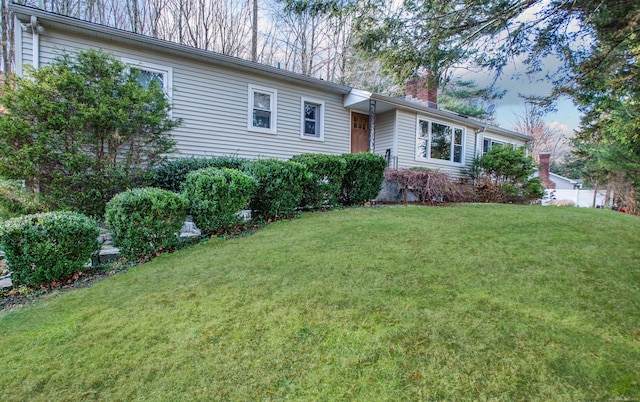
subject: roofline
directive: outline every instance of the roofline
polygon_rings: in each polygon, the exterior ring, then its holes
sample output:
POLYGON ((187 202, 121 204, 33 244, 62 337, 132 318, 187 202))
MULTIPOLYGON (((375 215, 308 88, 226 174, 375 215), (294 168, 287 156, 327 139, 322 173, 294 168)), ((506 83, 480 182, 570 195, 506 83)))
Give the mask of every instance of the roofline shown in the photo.
POLYGON ((455 121, 466 126, 482 131, 488 131, 494 133, 518 138, 528 142, 535 141, 533 137, 499 127, 456 113, 440 109, 431 108, 423 106, 418 103, 390 97, 374 93, 370 95, 371 100, 377 100, 392 104, 402 109, 424 114, 428 114, 455 121))
POLYGON ((83 34, 90 32, 100 38, 115 42, 171 54, 175 56, 188 58, 208 63, 272 77, 291 82, 302 83, 317 88, 340 94, 347 94, 351 91, 351 87, 312 77, 243 59, 151 37, 86 21, 79 19, 45 11, 37 8, 10 3, 8 7, 21 22, 29 23, 31 16, 37 17, 40 22, 44 22, 43 26, 83 34))

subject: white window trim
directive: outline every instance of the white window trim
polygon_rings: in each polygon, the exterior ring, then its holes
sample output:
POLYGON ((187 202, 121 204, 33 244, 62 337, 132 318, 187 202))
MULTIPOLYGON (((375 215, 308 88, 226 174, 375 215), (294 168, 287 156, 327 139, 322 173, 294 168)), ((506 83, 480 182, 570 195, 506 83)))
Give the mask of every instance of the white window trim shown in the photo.
POLYGON ((123 57, 121 60, 124 63, 130 66, 135 68, 139 68, 148 71, 157 72, 165 75, 165 79, 163 83, 163 90, 167 97, 170 102, 172 102, 173 96, 172 90, 173 84, 173 68, 171 67, 156 64, 128 58, 123 57))
POLYGON ((264 87, 251 84, 248 84, 248 100, 247 104, 248 108, 247 123, 247 131, 270 134, 277 134, 277 90, 272 88, 264 87), (271 94, 271 128, 267 129, 268 128, 254 127, 253 124, 253 116, 254 94, 255 91, 271 94))
POLYGON ((479 156, 483 156, 485 154, 484 147, 484 139, 488 139, 497 143, 500 143, 506 145, 510 145, 514 147, 518 146, 514 143, 510 141, 501 138, 495 137, 488 135, 482 135, 481 141, 480 144, 480 152, 479 156))
POLYGON ((301 139, 324 142, 324 125, 325 105, 324 101, 321 101, 316 99, 301 97, 301 130, 300 137, 301 139), (305 135, 305 103, 315 104, 319 106, 319 118, 317 119, 318 129, 318 136, 305 135))
POLYGON ((466 146, 466 139, 467 131, 465 127, 452 125, 452 124, 423 117, 418 116, 416 120, 416 130, 415 153, 415 160, 434 163, 456 166, 464 166, 465 162, 466 146), (454 148, 452 143, 451 160, 445 160, 437 158, 430 158, 431 140, 431 124, 430 125, 429 135, 427 141, 427 157, 420 155, 419 149, 419 145, 421 141, 421 131, 420 122, 422 121, 432 123, 436 123, 448 126, 452 129, 452 136, 455 136, 455 129, 459 129, 462 130, 461 157, 461 162, 453 162, 454 148))

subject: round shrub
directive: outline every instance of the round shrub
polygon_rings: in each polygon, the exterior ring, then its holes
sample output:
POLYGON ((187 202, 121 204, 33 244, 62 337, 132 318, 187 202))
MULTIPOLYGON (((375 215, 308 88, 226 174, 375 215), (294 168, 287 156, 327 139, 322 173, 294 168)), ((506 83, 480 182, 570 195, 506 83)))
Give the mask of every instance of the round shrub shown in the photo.
POLYGON ((243 219, 236 213, 245 208, 257 190, 258 184, 254 178, 236 169, 229 169, 205 168, 187 174, 183 187, 183 191, 190 204, 189 210, 196 225, 205 233, 213 233, 221 229, 231 228, 243 219))
POLYGON ((346 170, 347 163, 343 157, 338 155, 331 155, 307 153, 293 156, 290 161, 302 163, 313 177, 306 182, 303 188, 303 194, 301 204, 302 207, 318 209, 338 205, 341 186, 346 170))
POLYGON ((258 217, 265 219, 288 217, 293 215, 302 198, 302 190, 305 183, 312 178, 304 165, 296 162, 271 159, 262 159, 249 162, 243 166, 243 170, 253 176, 258 181, 258 190, 249 205, 258 217))
POLYGON ((343 154, 342 156, 347 162, 346 172, 342 183, 341 196, 341 200, 344 205, 354 205, 363 204, 375 198, 381 190, 381 186, 384 178, 384 171, 386 167, 386 161, 384 157, 367 152, 352 154, 343 154))
POLYGON ((233 156, 220 156, 218 157, 205 157, 197 158, 195 157, 181 158, 165 161, 162 165, 154 170, 155 176, 154 187, 176 192, 181 192, 184 181, 189 173, 197 170, 211 167, 220 168, 240 169, 243 164, 246 160, 233 156))
POLYGON ((97 240, 99 233, 99 227, 94 220, 84 215, 73 212, 50 212, 19 217, 5 221, 0 227, 0 247, 5 252, 8 265, 12 273, 12 280, 15 285, 40 286, 70 276, 85 269, 91 257, 99 251, 100 246, 97 240))
POLYGON ((106 222, 110 230, 114 245, 119 248, 122 256, 130 260, 140 260, 149 259, 162 250, 173 247, 178 243, 180 230, 186 218, 188 205, 188 201, 183 195, 160 189, 148 187, 130 190, 117 194, 106 206, 106 222))

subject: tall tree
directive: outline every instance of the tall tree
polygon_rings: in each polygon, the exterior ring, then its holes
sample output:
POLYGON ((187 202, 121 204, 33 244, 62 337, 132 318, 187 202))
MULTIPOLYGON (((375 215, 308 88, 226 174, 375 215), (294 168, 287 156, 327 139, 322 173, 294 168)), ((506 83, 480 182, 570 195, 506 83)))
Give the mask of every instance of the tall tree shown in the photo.
POLYGON ((258 0, 253 0, 252 5, 253 5, 252 12, 252 41, 251 58, 254 62, 258 60, 258 50, 257 52, 258 46, 258 0))
POLYGON ((518 115, 514 124, 514 129, 517 131, 533 137, 534 141, 531 150, 531 155, 536 163, 538 162, 540 152, 550 152, 552 161, 557 162, 563 158, 571 149, 569 140, 563 136, 563 134, 546 123, 543 118, 545 112, 538 106, 531 103, 526 103, 523 114, 518 115))
POLYGON ((496 100, 503 97, 506 91, 497 91, 490 87, 478 87, 475 81, 458 79, 451 79, 440 87, 438 95, 438 103, 439 107, 471 117, 488 120, 493 119, 493 111, 488 111, 488 107, 496 100))

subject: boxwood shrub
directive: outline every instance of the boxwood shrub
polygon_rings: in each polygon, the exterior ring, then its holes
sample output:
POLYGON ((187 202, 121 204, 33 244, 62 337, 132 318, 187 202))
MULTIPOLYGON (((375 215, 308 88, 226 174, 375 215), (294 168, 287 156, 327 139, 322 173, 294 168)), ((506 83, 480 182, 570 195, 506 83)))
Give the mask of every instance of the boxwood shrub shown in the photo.
POLYGON ((62 279, 84 270, 93 255, 98 253, 100 246, 97 239, 99 235, 99 227, 94 220, 84 215, 73 212, 50 212, 23 216, 7 220, 0 227, 0 247, 5 253, 9 268, 12 273, 12 281, 15 285, 38 286, 62 279))
POLYGON ((250 202, 250 206, 255 215, 263 219, 289 217, 294 214, 302 199, 303 185, 312 178, 304 165, 297 162, 272 159, 261 159, 248 162, 243 166, 243 170, 254 177, 258 183, 258 190, 250 202))
POLYGON ((221 156, 217 157, 196 157, 180 158, 166 161, 159 167, 154 170, 154 187, 176 192, 181 192, 181 187, 188 173, 201 169, 210 167, 239 169, 246 160, 233 156, 221 156))
POLYGON ((347 163, 346 172, 342 183, 341 196, 341 200, 344 205, 356 205, 363 204, 375 198, 380 191, 384 176, 384 171, 386 167, 386 161, 384 157, 367 152, 352 154, 342 154, 347 163))
POLYGON ((338 155, 331 155, 307 153, 294 156, 290 160, 304 164, 311 175, 311 180, 307 181, 303 188, 303 194, 301 204, 302 207, 315 209, 331 207, 339 203, 340 190, 345 173, 347 164, 344 158, 338 155))
POLYGON ((106 222, 110 230, 114 245, 119 248, 122 256, 129 260, 139 261, 152 258, 155 254, 165 249, 174 247, 179 242, 179 232, 186 218, 188 205, 188 201, 183 195, 160 189, 147 187, 125 191, 116 195, 106 206, 106 222))
POLYGON ((228 229, 239 223, 243 219, 236 214, 246 207, 256 191, 258 186, 256 179, 236 169, 219 168, 207 168, 188 173, 182 189, 190 204, 189 210, 194 222, 202 232, 210 234, 222 229, 228 229))

